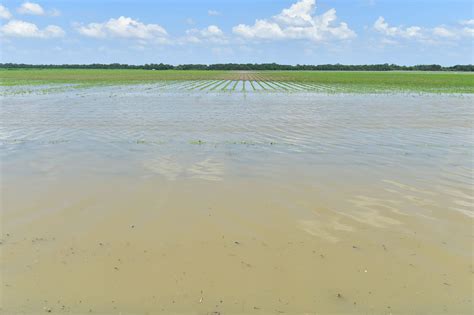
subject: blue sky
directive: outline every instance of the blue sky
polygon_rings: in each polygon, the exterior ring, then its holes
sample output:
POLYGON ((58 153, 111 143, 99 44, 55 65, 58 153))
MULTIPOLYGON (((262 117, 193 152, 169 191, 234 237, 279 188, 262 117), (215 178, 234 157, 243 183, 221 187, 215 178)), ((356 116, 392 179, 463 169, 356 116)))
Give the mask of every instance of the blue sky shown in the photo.
POLYGON ((237 62, 248 63, 274 62, 288 64, 322 64, 329 63, 362 64, 370 63, 425 64, 433 63, 448 65, 473 63, 474 7, 472 0, 233 0, 229 1, 170 0, 162 1, 140 0, 100 0, 26 1, 2 0, 0 7, 0 62, 33 63, 123 63, 138 64, 163 62, 172 64, 237 62))

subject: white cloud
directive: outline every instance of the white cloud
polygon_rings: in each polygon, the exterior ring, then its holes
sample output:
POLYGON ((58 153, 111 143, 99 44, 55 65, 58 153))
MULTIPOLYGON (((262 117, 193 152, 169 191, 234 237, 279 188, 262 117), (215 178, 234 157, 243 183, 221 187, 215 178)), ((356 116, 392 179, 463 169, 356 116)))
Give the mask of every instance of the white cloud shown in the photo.
POLYGON ((45 11, 44 10, 39 4, 31 2, 26 2, 22 4, 17 10, 20 14, 39 15, 45 15, 45 11))
POLYGON ((316 9, 316 5, 315 0, 301 0, 293 4, 292 4, 290 8, 283 9, 281 13, 274 17, 275 19, 280 21, 285 24, 297 26, 304 26, 312 23, 312 15, 316 9))
POLYGON ((460 24, 464 26, 461 30, 460 33, 461 31, 462 36, 469 37, 474 37, 474 19, 470 19, 470 20, 461 21, 460 24))
POLYGON ((18 13, 23 14, 31 15, 46 16, 44 15, 55 17, 60 16, 61 12, 60 11, 56 9, 52 9, 47 11, 40 5, 36 3, 30 2, 24 2, 17 10, 18 13))
POLYGON ((384 35, 392 37, 397 37, 410 38, 421 37, 421 33, 422 29, 418 26, 404 27, 400 26, 396 27, 390 26, 388 24, 383 17, 379 17, 374 24, 374 29, 378 32, 384 35))
POLYGON ((237 35, 247 39, 262 39, 267 40, 290 39, 303 39, 317 42, 336 39, 341 40, 350 39, 356 37, 355 32, 349 28, 347 24, 343 22, 336 24, 337 17, 335 9, 331 9, 319 16, 314 15, 316 8, 316 0, 300 0, 270 19, 257 19, 254 25, 239 24, 233 28, 233 32, 237 35))
POLYGON ((6 24, 0 27, 0 33, 5 36, 12 37, 35 38, 48 38, 62 37, 66 34, 61 27, 54 25, 49 25, 43 29, 38 28, 35 24, 23 21, 17 20, 11 20, 6 24))
POLYGON ((12 16, 10 12, 7 8, 0 4, 0 19, 10 19, 12 16))
POLYGON ((278 24, 269 22, 265 20, 256 20, 255 25, 251 26, 240 24, 234 27, 233 30, 234 33, 245 38, 251 38, 272 39, 281 39, 285 37, 285 35, 283 31, 278 24))
POLYGON ((469 19, 471 20, 465 20, 460 22, 461 25, 474 26, 474 19, 469 19))
POLYGON ((470 24, 472 20, 464 21, 458 23, 465 26, 463 28, 458 25, 450 27, 443 25, 437 26, 433 28, 429 28, 417 26, 411 26, 407 27, 403 26, 390 26, 383 17, 379 17, 375 22, 373 26, 374 30, 384 36, 383 41, 396 39, 415 40, 427 44, 439 44, 448 41, 457 40, 466 37, 470 37, 474 35, 474 29, 470 24))
POLYGON ((219 16, 221 13, 219 11, 213 10, 208 10, 208 15, 211 16, 219 16))
POLYGON ((467 27, 465 28, 463 28, 462 31, 463 34, 468 37, 474 37, 474 28, 470 27, 472 28, 467 27))
POLYGON ((454 38, 458 36, 457 35, 455 32, 448 29, 442 26, 438 26, 433 29, 433 35, 440 37, 450 38, 454 38))
POLYGON ((161 26, 157 24, 146 24, 128 17, 121 16, 117 19, 112 18, 103 23, 90 23, 84 26, 82 25, 76 25, 76 28, 79 33, 85 36, 99 38, 119 37, 124 38, 149 40, 156 39, 163 39, 167 37, 167 31, 161 26))
POLYGON ((202 29, 191 29, 186 31, 186 36, 180 42, 194 43, 198 43, 207 42, 218 44, 224 44, 229 43, 225 35, 221 29, 215 25, 211 25, 206 28, 202 29))

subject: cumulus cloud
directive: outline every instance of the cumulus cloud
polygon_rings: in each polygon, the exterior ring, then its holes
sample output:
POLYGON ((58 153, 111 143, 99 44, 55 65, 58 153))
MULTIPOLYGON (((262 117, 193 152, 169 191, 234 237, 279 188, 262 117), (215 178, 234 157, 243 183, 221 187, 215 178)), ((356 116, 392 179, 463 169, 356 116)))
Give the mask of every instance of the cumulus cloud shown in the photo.
POLYGON ((283 9, 281 13, 274 17, 274 18, 284 24, 298 26, 304 26, 312 23, 312 16, 316 8, 316 4, 315 0, 301 0, 293 4, 292 4, 290 8, 283 9))
POLYGON ((61 27, 54 25, 49 25, 43 29, 38 28, 38 26, 32 23, 27 22, 18 20, 11 20, 6 24, 0 27, 0 33, 5 36, 12 37, 35 38, 41 38, 45 39, 48 38, 53 38, 62 37, 66 34, 61 27))
POLYGON ((134 39, 150 40, 155 39, 163 39, 167 37, 167 31, 161 26, 157 24, 146 24, 128 17, 122 16, 116 19, 112 18, 105 22, 101 23, 90 23, 86 25, 76 25, 76 28, 79 33, 85 36, 99 38, 110 38, 114 37, 134 39))
POLYGON ((219 11, 213 10, 208 10, 208 15, 211 16, 219 16, 221 13, 219 11))
POLYGON ((474 19, 469 19, 471 20, 465 20, 460 22, 461 25, 474 26, 474 19))
POLYGON ((7 8, 0 4, 0 19, 10 19, 12 16, 10 12, 7 8))
POLYGON ((420 38, 422 34, 421 35, 422 28, 418 26, 404 27, 400 26, 396 27, 391 26, 387 23, 383 17, 379 17, 374 24, 374 29, 378 32, 384 35, 392 37, 415 38, 420 38))
POLYGON ((233 28, 234 34, 247 39, 280 40, 283 39, 301 39, 310 40, 316 42, 330 40, 344 40, 356 37, 356 33, 347 26, 345 22, 337 23, 336 9, 331 9, 319 16, 314 14, 316 9, 316 0, 301 0, 288 7, 290 8, 283 9, 281 13, 268 19, 259 19, 252 25, 239 24, 233 28))
POLYGON ((463 34, 468 37, 474 37, 474 28, 472 27, 466 27, 462 29, 463 34))
POLYGON ((18 13, 28 15, 47 16, 51 16, 55 17, 60 15, 60 11, 56 9, 52 9, 47 11, 40 5, 36 3, 30 2, 24 2, 17 10, 18 13))
POLYGON ((440 37, 450 38, 454 38, 457 37, 457 34, 453 31, 450 30, 445 27, 441 26, 440 26, 433 28, 433 35, 440 37))
POLYGON ((197 43, 208 42, 218 44, 226 44, 228 41, 224 33, 220 28, 215 25, 211 25, 206 28, 202 29, 191 29, 186 31, 186 35, 182 41, 183 42, 193 43, 197 43))
POLYGON ((31 2, 25 2, 17 9, 18 13, 22 14, 37 15, 45 15, 45 11, 44 10, 39 4, 31 2))
POLYGON ((438 44, 443 41, 461 39, 465 37, 472 37, 474 34, 474 23, 471 23, 472 20, 462 21, 457 25, 451 27, 444 25, 437 26, 433 28, 429 28, 417 26, 411 26, 407 27, 403 26, 390 26, 383 17, 379 17, 374 23, 373 28, 375 31, 384 36, 383 40, 386 41, 389 39, 393 41, 397 39, 414 40, 419 41, 423 43, 438 44))

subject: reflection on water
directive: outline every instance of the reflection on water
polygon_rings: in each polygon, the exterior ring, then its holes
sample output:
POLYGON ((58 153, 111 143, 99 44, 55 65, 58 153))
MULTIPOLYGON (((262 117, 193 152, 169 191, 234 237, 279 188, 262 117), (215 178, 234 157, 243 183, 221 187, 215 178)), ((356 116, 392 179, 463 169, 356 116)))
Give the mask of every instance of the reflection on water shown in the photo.
POLYGON ((71 312, 89 311, 78 303, 74 292, 54 280, 69 276, 70 283, 81 283, 81 276, 90 275, 95 279, 79 288, 118 302, 116 307, 97 298, 82 296, 98 311, 132 310, 185 313, 191 310, 240 312, 275 311, 298 313, 319 310, 330 312, 383 312, 389 306, 404 312, 452 311, 461 314, 472 307, 469 290, 472 276, 473 160, 473 109, 471 96, 413 95, 331 95, 300 93, 242 94, 169 93, 130 87, 111 87, 44 95, 10 96, 2 98, 0 136, 2 176, 2 205, 4 278, 22 289, 6 291, 3 307, 11 311, 36 311, 49 294, 38 292, 66 292, 61 296, 71 312), (134 283, 133 276, 143 281, 136 293, 117 288, 118 283, 134 283), (150 292, 155 292, 164 300, 155 305, 150 292), (349 301, 338 298, 338 290, 343 290, 349 301), (54 286, 35 281, 50 278, 54 286), (35 238, 48 238, 40 248, 35 238), (150 297, 150 301, 140 301, 137 295, 150 297), (22 291, 32 295, 27 303, 22 291), (233 302, 226 306, 222 295, 233 302), (340 279, 326 278, 339 273, 340 279), (118 273, 125 282, 116 282, 118 273))
POLYGON ((159 157, 161 158, 144 161, 145 168, 170 180, 176 180, 178 177, 191 178, 214 181, 218 181, 222 180, 223 168, 223 164, 219 161, 208 158, 189 164, 179 164, 178 161, 171 157, 159 157))
POLYGON ((329 184, 336 185, 338 180, 363 186, 371 185, 390 193, 393 200, 375 200, 381 195, 371 195, 367 189, 348 199, 358 207, 377 208, 377 204, 389 211, 398 211, 396 204, 406 199, 408 203, 422 207, 436 204, 440 198, 451 202, 449 208, 472 215, 472 148, 473 144, 472 123, 473 110, 471 97, 428 96, 327 96, 314 94, 270 95, 198 95, 134 93, 121 87, 115 92, 110 88, 78 98, 69 93, 41 96, 4 98, 2 104, 1 151, 5 174, 21 172, 55 173, 59 174, 63 171, 96 171, 99 166, 103 172, 154 174, 170 179, 187 178, 218 180, 234 176, 248 176, 281 180, 290 176, 318 185, 322 175, 328 175, 329 184), (121 97, 110 100, 109 92, 121 97))

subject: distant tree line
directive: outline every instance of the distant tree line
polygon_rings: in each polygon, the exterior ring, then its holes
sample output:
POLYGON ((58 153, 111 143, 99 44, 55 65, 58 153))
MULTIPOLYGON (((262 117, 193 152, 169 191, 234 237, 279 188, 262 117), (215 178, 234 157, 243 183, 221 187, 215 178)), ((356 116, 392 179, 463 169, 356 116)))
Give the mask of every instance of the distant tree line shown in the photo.
POLYGON ((332 64, 320 65, 283 65, 274 63, 252 64, 251 63, 245 64, 232 63, 207 65, 205 64, 185 64, 176 66, 162 63, 156 64, 134 65, 114 63, 110 64, 64 64, 58 65, 50 64, 39 65, 8 63, 0 63, 0 68, 5 69, 133 69, 156 70, 239 70, 257 70, 261 71, 265 70, 296 71, 300 70, 311 71, 457 71, 474 72, 474 65, 458 65, 446 67, 434 64, 427 65, 402 66, 394 64, 353 65, 332 64))

